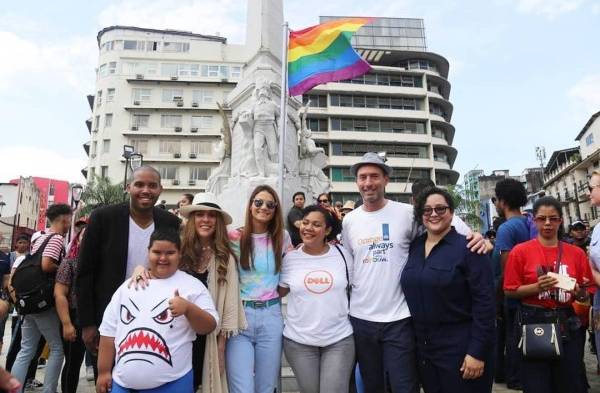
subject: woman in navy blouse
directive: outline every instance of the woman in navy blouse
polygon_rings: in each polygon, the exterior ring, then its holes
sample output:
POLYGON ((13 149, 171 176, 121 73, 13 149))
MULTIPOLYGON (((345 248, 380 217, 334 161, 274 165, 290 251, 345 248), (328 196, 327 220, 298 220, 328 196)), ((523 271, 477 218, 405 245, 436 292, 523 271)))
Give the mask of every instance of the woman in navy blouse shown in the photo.
POLYGON ((492 392, 495 309, 494 304, 494 287, 491 263, 488 257, 471 252, 466 246, 467 242, 464 236, 457 233, 451 225, 454 211, 454 205, 451 195, 445 190, 433 187, 425 190, 419 195, 415 208, 415 220, 426 228, 426 232, 412 242, 408 260, 401 276, 402 288, 412 316, 417 342, 417 356, 420 379, 426 393, 492 392))

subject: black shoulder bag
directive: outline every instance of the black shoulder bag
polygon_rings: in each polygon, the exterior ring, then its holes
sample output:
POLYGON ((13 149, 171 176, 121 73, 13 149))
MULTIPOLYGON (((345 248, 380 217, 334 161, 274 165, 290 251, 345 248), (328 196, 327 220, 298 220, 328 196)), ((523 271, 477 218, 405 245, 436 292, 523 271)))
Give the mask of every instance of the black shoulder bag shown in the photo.
POLYGON ((338 251, 342 257, 345 265, 345 270, 347 282, 346 291, 348 302, 348 307, 350 304, 351 284, 349 280, 349 274, 347 262, 345 257, 343 253, 340 249, 337 244, 334 244, 334 246, 338 251))
MULTIPOLYGON (((554 322, 537 323, 522 323, 522 335, 519 346, 525 359, 546 360, 557 359, 561 357, 562 351, 562 338, 560 328, 558 313, 554 322)), ((559 240, 558 249, 558 254, 555 268, 555 272, 559 274, 562 254, 562 244, 559 240)))

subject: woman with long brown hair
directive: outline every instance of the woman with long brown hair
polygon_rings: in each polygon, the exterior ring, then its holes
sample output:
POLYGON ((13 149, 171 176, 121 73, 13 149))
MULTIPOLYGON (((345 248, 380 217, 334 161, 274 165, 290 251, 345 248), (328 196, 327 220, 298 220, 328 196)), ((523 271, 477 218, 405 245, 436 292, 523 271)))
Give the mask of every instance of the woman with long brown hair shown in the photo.
MULTIPOLYGON (((194 392, 201 385, 204 393, 228 393, 225 365, 225 353, 226 341, 246 328, 246 321, 240 298, 237 260, 228 237, 227 227, 232 221, 230 215, 219 207, 213 193, 199 193, 194 197, 192 204, 181 207, 180 214, 188 220, 182 231, 181 258, 180 269, 200 280, 208 289, 220 317, 219 323, 214 331, 206 336, 198 335, 193 345, 194 392)), ((140 272, 136 271, 133 276, 138 280, 140 272)))
POLYGON ((284 252, 291 249, 291 240, 284 228, 282 209, 278 195, 273 188, 267 185, 261 185, 254 190, 248 200, 244 227, 228 233, 235 249, 239 252, 240 293, 249 327, 228 340, 226 353, 228 382, 232 393, 272 393, 276 387, 280 366, 283 324, 280 301, 277 290, 284 252))

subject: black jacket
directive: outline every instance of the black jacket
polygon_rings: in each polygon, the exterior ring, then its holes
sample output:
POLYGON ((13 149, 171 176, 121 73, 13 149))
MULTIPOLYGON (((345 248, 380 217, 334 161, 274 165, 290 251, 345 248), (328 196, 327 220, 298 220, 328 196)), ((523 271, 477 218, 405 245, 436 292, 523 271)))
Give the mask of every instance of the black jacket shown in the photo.
MULTIPOLYGON (((115 291, 125 280, 128 250, 129 224, 129 203, 123 203, 99 208, 92 212, 82 243, 79 259, 79 273, 75 283, 77 299, 78 322, 80 327, 99 326, 102 320, 103 314, 115 291)), ((179 229, 180 221, 176 216, 162 209, 155 207, 153 213, 155 229, 168 227, 175 230, 179 229)))

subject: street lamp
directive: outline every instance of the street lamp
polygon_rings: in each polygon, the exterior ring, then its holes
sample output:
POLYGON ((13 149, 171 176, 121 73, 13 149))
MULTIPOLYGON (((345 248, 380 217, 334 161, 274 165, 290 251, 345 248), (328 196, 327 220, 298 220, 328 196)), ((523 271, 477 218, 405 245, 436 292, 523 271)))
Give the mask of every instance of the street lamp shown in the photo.
POLYGON ((126 159, 125 163, 124 180, 123 184, 124 190, 123 200, 126 200, 127 180, 128 168, 131 168, 132 172, 136 169, 142 166, 143 162, 143 155, 135 152, 135 147, 131 145, 123 145, 123 152, 122 157, 126 159))

